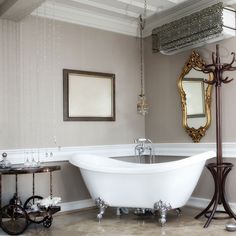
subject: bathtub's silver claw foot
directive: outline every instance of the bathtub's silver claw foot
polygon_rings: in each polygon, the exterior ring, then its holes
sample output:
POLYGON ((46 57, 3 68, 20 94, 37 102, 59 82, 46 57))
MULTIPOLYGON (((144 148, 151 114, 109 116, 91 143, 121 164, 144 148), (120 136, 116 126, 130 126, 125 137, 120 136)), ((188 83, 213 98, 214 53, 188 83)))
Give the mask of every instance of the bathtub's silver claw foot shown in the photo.
POLYGON ((181 216, 182 212, 180 208, 176 208, 175 210, 177 214, 178 217, 181 216))
POLYGON ((159 211, 160 216, 159 221, 159 223, 162 225, 160 226, 164 226, 166 222, 166 220, 167 212, 172 209, 171 205, 169 204, 167 204, 163 202, 161 200, 159 201, 158 202, 154 204, 154 209, 155 211, 159 211))
POLYGON ((108 206, 105 202, 105 201, 100 198, 96 198, 95 201, 96 206, 99 208, 99 213, 97 214, 97 218, 100 223, 102 219, 106 209, 108 206))

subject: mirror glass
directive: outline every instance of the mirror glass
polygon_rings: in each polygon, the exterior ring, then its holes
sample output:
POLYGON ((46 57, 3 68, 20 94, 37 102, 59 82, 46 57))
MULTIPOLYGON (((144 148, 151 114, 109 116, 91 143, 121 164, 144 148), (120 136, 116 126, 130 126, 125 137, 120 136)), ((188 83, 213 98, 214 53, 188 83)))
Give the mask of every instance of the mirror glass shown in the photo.
POLYGON ((183 125, 186 131, 194 142, 199 142, 202 137, 204 136, 206 131, 210 125, 211 119, 211 108, 210 110, 211 102, 211 97, 212 85, 207 84, 205 81, 209 81, 213 79, 212 74, 206 74, 201 71, 201 69, 205 63, 197 52, 193 51, 189 59, 186 63, 182 72, 179 78, 178 86, 181 97, 182 103, 183 121, 183 125))

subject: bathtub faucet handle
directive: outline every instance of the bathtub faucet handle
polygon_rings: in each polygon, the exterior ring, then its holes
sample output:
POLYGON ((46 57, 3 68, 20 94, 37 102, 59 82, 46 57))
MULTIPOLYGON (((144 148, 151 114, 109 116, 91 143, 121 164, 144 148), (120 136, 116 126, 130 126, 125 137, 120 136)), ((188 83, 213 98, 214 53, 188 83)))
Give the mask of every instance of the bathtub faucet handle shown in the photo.
POLYGON ((151 143, 153 142, 149 139, 147 139, 148 144, 149 143, 151 143))
POLYGON ((134 141, 134 143, 151 143, 153 142, 149 139, 145 138, 135 138, 134 141))
POLYGON ((144 143, 148 140, 145 138, 136 138, 135 140, 134 138, 134 143, 144 143))
POLYGON ((134 143, 139 143, 139 138, 135 138, 134 141, 134 143))

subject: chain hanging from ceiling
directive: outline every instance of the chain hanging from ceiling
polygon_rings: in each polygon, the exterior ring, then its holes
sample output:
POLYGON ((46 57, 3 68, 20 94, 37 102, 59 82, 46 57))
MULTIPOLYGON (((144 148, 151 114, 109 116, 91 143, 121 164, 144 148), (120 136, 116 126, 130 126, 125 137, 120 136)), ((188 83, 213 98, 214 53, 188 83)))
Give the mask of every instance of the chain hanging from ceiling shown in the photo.
POLYGON ((149 109, 149 105, 146 100, 145 94, 144 79, 144 59, 143 40, 143 31, 145 26, 146 20, 147 5, 147 1, 145 0, 144 3, 144 10, 142 15, 141 13, 138 19, 139 29, 140 36, 139 34, 140 46, 140 76, 141 88, 141 92, 138 97, 137 108, 137 110, 138 114, 145 115, 148 113, 149 109))

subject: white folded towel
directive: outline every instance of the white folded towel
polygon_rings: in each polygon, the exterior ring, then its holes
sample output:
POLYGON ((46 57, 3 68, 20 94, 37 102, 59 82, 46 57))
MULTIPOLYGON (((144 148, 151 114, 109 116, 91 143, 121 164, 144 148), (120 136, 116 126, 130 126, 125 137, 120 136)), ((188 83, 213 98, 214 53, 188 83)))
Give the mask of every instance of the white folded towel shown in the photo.
POLYGON ((55 197, 51 198, 50 196, 46 198, 44 198, 41 200, 37 201, 37 205, 38 204, 41 206, 43 206, 47 208, 50 206, 56 206, 60 201, 61 203, 61 197, 55 197))

